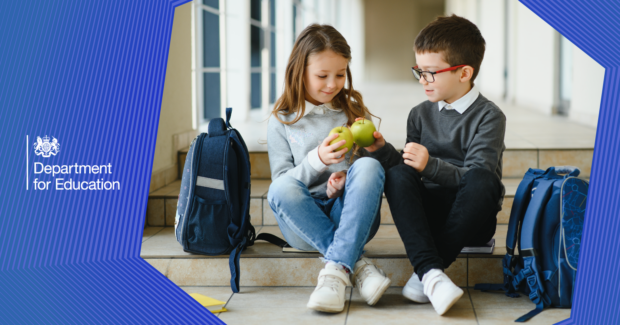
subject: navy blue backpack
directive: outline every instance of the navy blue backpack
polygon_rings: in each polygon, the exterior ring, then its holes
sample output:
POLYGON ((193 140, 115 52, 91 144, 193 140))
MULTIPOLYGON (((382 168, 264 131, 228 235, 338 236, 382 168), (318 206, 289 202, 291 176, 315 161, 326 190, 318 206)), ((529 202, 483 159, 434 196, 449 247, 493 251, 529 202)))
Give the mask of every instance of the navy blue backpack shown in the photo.
POLYGON ((208 133, 199 134, 189 148, 184 167, 175 223, 175 232, 176 238, 186 252, 208 255, 230 255, 231 285, 233 292, 239 292, 240 269, 239 260, 242 250, 254 244, 255 240, 262 239, 282 247, 286 245, 285 241, 271 234, 261 234, 256 238, 254 228, 251 224, 249 211, 251 182, 249 153, 240 133, 230 125, 231 108, 226 109, 226 123, 220 118, 212 119, 208 126, 208 133))
POLYGON ((529 295, 530 300, 537 305, 535 309, 519 318, 515 322, 525 322, 539 313, 546 307, 554 307, 571 308, 575 282, 589 185, 587 181, 577 178, 580 172, 578 168, 570 166, 551 167, 545 171, 538 169, 529 169, 518 187, 511 212, 506 242, 507 253, 502 262, 503 266, 504 284, 477 284, 474 289, 485 291, 490 290, 504 290, 508 297, 518 297, 520 292, 529 295), (514 251, 518 242, 518 256, 514 251))

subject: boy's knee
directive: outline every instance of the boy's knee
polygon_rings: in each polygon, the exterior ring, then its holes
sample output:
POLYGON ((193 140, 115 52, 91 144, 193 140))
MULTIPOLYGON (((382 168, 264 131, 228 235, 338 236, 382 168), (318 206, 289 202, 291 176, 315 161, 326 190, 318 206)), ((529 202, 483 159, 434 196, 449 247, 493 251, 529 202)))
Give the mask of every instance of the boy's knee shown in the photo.
POLYGON ((472 168, 464 174, 461 180, 462 186, 475 186, 478 188, 498 189, 500 185, 500 181, 497 175, 493 172, 487 169, 483 168, 472 168))
POLYGON ((389 169, 386 174, 386 182, 396 183, 405 182, 410 182, 414 178, 420 179, 421 175, 413 168, 407 165, 403 164, 399 164, 389 169))

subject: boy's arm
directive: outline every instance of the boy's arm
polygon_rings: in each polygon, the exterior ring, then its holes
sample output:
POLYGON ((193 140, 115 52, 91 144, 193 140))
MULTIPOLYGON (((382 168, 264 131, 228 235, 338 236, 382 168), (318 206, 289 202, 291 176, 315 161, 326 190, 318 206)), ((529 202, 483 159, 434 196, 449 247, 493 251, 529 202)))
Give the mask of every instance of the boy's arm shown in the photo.
POLYGON ((504 148, 504 141, 506 122, 506 116, 500 111, 493 111, 485 116, 478 128, 471 145, 465 157, 463 167, 459 167, 434 157, 429 157, 427 164, 421 175, 435 183, 444 186, 457 187, 464 174, 472 168, 484 168, 493 172, 495 171, 504 148))
POLYGON ((391 168, 399 164, 403 163, 402 154, 397 151, 390 143, 386 142, 385 141, 385 145, 379 149, 375 151, 370 153, 371 157, 379 161, 383 168, 386 173, 390 168, 391 168))
POLYGON ((276 119, 275 116, 271 116, 268 125, 267 144, 268 142, 268 154, 272 178, 274 180, 283 175, 289 175, 308 186, 314 183, 322 173, 326 171, 328 167, 320 160, 318 153, 318 147, 310 151, 299 165, 295 166, 291 149, 287 139, 285 126, 276 119))
MULTIPOLYGON (((384 146, 377 150, 371 153, 370 152, 371 156, 379 161, 386 172, 391 168, 397 165, 404 164, 403 151, 399 152, 391 144, 386 141, 384 146)), ((420 143, 420 135, 419 131, 414 122, 414 110, 417 108, 413 108, 410 112, 407 121, 407 135, 405 144, 411 142, 420 143)))

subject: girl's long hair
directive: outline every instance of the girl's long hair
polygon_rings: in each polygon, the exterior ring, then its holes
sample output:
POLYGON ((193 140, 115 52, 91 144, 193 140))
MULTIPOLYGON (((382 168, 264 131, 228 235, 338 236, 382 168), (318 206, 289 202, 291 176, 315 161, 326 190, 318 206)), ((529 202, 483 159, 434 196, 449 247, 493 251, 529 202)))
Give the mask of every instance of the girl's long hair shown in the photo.
MULTIPOLYGON (((334 27, 327 25, 312 24, 304 29, 296 40, 286 68, 284 88, 284 92, 276 102, 272 113, 281 123, 289 125, 296 123, 305 115, 305 87, 304 78, 309 56, 329 50, 342 56, 350 62, 351 58, 351 50, 345 39, 334 27), (282 120, 279 115, 290 115, 297 114, 296 118, 292 121, 288 122, 282 120)), ((342 109, 348 118, 347 125, 351 126, 357 117, 376 116, 371 114, 363 102, 361 94, 353 89, 350 67, 348 63, 346 70, 347 84, 332 100, 332 107, 342 109)), ((358 149, 356 144, 353 152, 357 153, 358 149)))
MULTIPOLYGON (((304 76, 309 56, 328 50, 340 55, 350 61, 351 57, 350 48, 343 36, 333 26, 313 24, 305 28, 296 40, 286 68, 285 76, 284 91, 281 97, 276 102, 272 113, 283 124, 295 124, 305 114, 305 89, 304 76), (296 118, 289 122, 282 121, 278 115, 298 114, 296 118)), ((349 126, 354 122, 356 117, 364 117, 370 113, 364 104, 361 94, 353 89, 352 80, 349 64, 346 66, 347 85, 332 100, 333 107, 342 109, 347 117, 349 126)))

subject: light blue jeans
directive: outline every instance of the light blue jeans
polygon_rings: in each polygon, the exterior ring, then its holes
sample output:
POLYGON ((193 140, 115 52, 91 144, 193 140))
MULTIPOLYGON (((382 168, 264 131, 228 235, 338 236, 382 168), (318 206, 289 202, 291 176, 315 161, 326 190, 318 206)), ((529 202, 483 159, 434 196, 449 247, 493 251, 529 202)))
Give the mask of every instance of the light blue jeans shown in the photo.
POLYGON ((276 179, 269 188, 268 199, 269 204, 274 213, 282 233, 289 245, 300 250, 317 250, 324 256, 325 260, 340 264, 352 271, 357 260, 362 256, 364 246, 376 233, 380 224, 380 208, 385 179, 384 170, 377 160, 365 157, 355 161, 348 171, 343 194, 337 198, 330 199, 316 198, 312 197, 306 185, 293 177, 284 175, 276 179))

